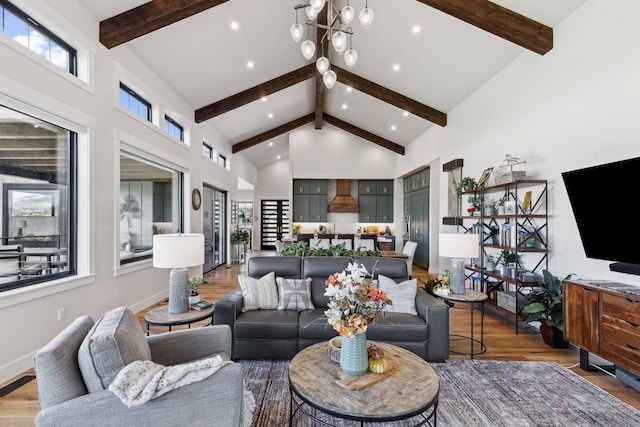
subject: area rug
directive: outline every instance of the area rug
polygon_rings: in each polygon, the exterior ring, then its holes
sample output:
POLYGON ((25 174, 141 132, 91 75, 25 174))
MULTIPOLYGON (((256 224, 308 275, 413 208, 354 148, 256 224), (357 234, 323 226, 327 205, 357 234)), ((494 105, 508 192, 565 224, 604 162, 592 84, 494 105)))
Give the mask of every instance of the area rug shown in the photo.
MULTIPOLYGON (((432 365, 440 377, 440 390, 437 423, 439 427, 458 426, 487 426, 524 427, 528 426, 617 427, 640 426, 640 412, 594 385, 578 375, 554 362, 525 362, 450 360, 445 363, 432 365)), ((258 427, 288 426, 290 397, 288 387, 288 361, 251 360, 239 362, 244 366, 246 386, 253 392, 257 407, 254 413, 253 426, 258 427)), ((324 415, 311 410, 321 419, 331 425, 340 426, 351 426, 359 424, 324 415)), ((313 427, 314 422, 301 414, 295 414, 294 426, 313 427)), ((408 426, 417 424, 420 420, 416 418, 399 422, 374 424, 381 426, 408 426)))

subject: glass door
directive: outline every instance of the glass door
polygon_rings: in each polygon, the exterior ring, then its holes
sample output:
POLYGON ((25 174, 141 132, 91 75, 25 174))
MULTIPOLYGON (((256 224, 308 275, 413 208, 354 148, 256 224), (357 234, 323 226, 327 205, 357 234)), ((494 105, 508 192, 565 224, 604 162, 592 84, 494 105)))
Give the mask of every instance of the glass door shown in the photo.
POLYGON ((289 200, 263 200, 261 206, 261 250, 275 250, 275 241, 282 239, 284 235, 288 233, 290 221, 289 216, 289 200))
POLYGON ((203 231, 205 239, 205 262, 203 266, 203 271, 208 272, 226 263, 226 192, 205 185, 203 189, 203 231))

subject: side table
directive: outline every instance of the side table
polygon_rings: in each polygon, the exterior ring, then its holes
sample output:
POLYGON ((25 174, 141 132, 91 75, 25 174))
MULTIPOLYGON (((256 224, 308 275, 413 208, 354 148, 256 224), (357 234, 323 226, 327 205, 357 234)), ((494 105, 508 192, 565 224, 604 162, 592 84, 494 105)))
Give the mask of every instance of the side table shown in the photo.
POLYGON ((486 347, 483 341, 484 325, 484 318, 485 304, 488 298, 485 293, 466 288, 464 294, 445 293, 434 292, 435 295, 442 300, 457 303, 461 303, 465 306, 461 307, 457 304, 454 304, 453 309, 465 309, 470 311, 470 337, 454 334, 450 335, 470 340, 470 352, 467 353, 451 350, 451 352, 459 354, 469 355, 471 359, 476 355, 486 352, 486 347), (480 309, 481 321, 480 340, 476 339, 474 335, 474 310, 480 309), (479 344, 479 350, 474 351, 474 343, 479 344))
POLYGON ((168 313, 168 305, 163 305, 150 310, 144 315, 144 320, 146 324, 145 329, 147 335, 158 333, 160 332, 150 331, 150 326, 162 326, 167 327, 170 332, 173 326, 186 325, 190 328, 192 323, 201 321, 209 317, 211 321, 206 326, 213 325, 213 320, 214 306, 203 310, 197 310, 191 309, 184 313, 174 314, 168 313))

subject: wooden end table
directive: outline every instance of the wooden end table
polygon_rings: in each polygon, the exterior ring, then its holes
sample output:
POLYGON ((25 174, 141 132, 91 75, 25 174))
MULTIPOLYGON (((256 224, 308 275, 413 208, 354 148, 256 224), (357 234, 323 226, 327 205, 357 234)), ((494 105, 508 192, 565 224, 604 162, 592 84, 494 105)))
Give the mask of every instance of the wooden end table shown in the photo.
POLYGON ((484 314, 486 302, 488 297, 485 293, 466 288, 464 294, 445 293, 433 292, 436 296, 444 301, 448 301, 458 303, 463 303, 463 307, 456 304, 451 308, 458 309, 466 309, 470 311, 470 336, 466 336, 455 334, 451 334, 451 336, 458 337, 469 340, 471 348, 469 353, 450 350, 451 352, 465 355, 469 355, 472 360, 475 355, 483 354, 487 350, 483 340, 484 324, 484 314), (474 310, 480 309, 481 323, 480 338, 479 340, 474 337, 474 310), (479 344, 480 348, 474 352, 474 343, 479 344))
POLYGON ((144 320, 146 324, 145 329, 147 335, 159 333, 155 331, 150 331, 150 326, 160 326, 167 327, 170 332, 173 326, 186 325, 190 328, 192 323, 198 322, 210 317, 211 321, 206 326, 213 325, 213 320, 214 306, 203 310, 197 310, 191 309, 184 313, 174 314, 168 313, 168 305, 163 305, 150 310, 144 315, 144 320))
POLYGON ((330 359, 327 352, 327 342, 322 342, 303 349, 291 361, 289 367, 289 382, 291 398, 289 426, 292 426, 294 415, 299 411, 323 425, 330 425, 318 419, 308 410, 311 407, 331 416, 360 422, 361 427, 364 423, 397 421, 421 415, 421 420, 417 425, 424 425, 433 420, 433 427, 437 424, 437 411, 439 388, 439 379, 433 368, 424 360, 408 350, 389 344, 376 342, 376 345, 384 351, 386 359, 395 367, 395 371, 381 381, 362 390, 353 391, 342 387, 335 382, 334 372, 340 365, 330 359))

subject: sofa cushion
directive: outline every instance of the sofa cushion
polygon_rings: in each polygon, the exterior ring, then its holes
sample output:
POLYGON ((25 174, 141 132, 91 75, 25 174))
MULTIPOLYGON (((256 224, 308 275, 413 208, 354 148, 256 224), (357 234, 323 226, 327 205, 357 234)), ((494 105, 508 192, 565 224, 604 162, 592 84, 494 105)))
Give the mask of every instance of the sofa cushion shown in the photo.
POLYGON ((237 318, 234 324, 233 335, 234 339, 256 339, 260 340, 277 339, 297 339, 298 335, 298 316, 299 312, 294 310, 255 310, 251 311, 247 311, 237 318))
POLYGON ((385 292, 393 304, 385 306, 383 310, 387 312, 405 313, 417 315, 415 299, 416 299, 417 287, 417 279, 408 280, 398 283, 394 280, 379 273, 378 277, 379 289, 385 292))
POLYGON ((298 334, 300 339, 313 340, 327 340, 334 337, 338 334, 333 327, 327 322, 327 318, 324 314, 324 309, 317 308, 312 310, 304 310, 300 312, 299 319, 299 329, 298 334))
POLYGON ((142 328, 134 313, 126 307, 119 307, 105 313, 96 323, 84 339, 78 351, 78 362, 87 389, 90 393, 107 389, 120 370, 128 364, 136 360, 151 360, 151 352, 142 328))
POLYGON ((341 272, 345 270, 349 264, 353 262, 352 258, 348 257, 304 257, 302 267, 303 277, 312 279, 311 289, 312 301, 314 307, 319 307, 326 308, 329 301, 328 297, 323 295, 326 289, 326 281, 329 276, 337 272, 341 272))
POLYGON ((276 277, 278 296, 278 310, 296 310, 313 309, 314 307, 311 301, 311 279, 288 279, 281 277, 276 277))
POLYGON ((78 363, 78 350, 85 337, 95 323, 88 314, 79 317, 34 355, 33 362, 38 384, 38 393, 40 406, 44 409, 74 398, 87 394, 87 390, 78 363))
POLYGON ((278 292, 274 272, 271 272, 258 279, 244 275, 239 275, 238 278, 242 292, 244 301, 242 311, 249 311, 263 309, 278 309, 278 292))

